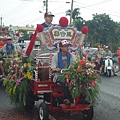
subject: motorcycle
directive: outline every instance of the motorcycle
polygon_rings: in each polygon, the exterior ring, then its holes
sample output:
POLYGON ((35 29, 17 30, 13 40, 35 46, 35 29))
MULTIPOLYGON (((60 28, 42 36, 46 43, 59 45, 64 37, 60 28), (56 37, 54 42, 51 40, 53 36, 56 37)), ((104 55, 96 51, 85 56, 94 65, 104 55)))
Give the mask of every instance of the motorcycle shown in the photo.
POLYGON ((107 76, 111 77, 113 65, 113 62, 112 57, 108 56, 107 55, 104 59, 104 64, 105 62, 104 67, 104 71, 103 69, 104 74, 109 75, 107 76))

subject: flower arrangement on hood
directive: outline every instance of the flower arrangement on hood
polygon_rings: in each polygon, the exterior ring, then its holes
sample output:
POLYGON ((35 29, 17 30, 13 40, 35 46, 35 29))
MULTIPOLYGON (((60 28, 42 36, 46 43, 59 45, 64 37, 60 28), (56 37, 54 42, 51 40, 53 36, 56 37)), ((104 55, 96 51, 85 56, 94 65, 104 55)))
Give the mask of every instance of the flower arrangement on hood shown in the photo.
POLYGON ((62 71, 61 76, 59 80, 62 82, 64 82, 66 79, 66 87, 67 85, 69 89, 72 95, 72 96, 74 99, 82 94, 82 95, 86 97, 86 99, 92 103, 93 104, 95 104, 99 97, 99 84, 98 84, 100 81, 99 77, 97 73, 94 68, 95 66, 95 64, 86 60, 81 60, 78 58, 77 57, 76 61, 75 61, 70 65, 68 69, 62 71))
POLYGON ((6 86, 6 91, 9 95, 11 100, 11 103, 14 103, 19 106, 23 106, 24 104, 25 99, 26 101, 26 96, 28 92, 31 88, 31 86, 30 82, 33 78, 33 68, 31 64, 31 59, 28 57, 21 57, 23 56, 19 53, 21 52, 18 52, 14 54, 14 58, 6 58, 5 61, 6 70, 7 75, 4 80, 3 83, 4 86, 6 86))

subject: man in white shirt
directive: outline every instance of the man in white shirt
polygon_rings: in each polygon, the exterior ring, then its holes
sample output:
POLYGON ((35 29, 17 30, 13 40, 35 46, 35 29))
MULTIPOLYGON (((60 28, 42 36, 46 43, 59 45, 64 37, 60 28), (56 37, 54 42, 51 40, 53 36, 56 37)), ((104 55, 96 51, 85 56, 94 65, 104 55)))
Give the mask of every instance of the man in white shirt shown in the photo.
MULTIPOLYGON (((75 56, 69 52, 68 53, 69 49, 69 45, 70 45, 68 41, 67 40, 63 40, 59 43, 59 47, 60 51, 53 56, 52 61, 52 66, 51 64, 52 71, 60 72, 62 69, 65 69, 69 67, 69 66, 72 62, 73 61, 75 60, 75 56)), ((65 82, 61 82, 59 83, 63 91, 64 95, 64 102, 67 106, 71 106, 70 105, 72 101, 72 98, 69 91, 68 86, 66 86, 66 80, 65 82)))

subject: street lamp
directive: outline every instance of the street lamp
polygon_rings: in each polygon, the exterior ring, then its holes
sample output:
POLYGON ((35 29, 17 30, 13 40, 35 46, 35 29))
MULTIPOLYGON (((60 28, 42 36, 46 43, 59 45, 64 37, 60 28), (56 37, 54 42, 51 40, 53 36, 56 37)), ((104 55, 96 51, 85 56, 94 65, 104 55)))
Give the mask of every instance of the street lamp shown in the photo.
POLYGON ((39 13, 42 13, 42 11, 39 11, 39 13))
POLYGON ((71 2, 67 2, 65 3, 69 3, 71 2))

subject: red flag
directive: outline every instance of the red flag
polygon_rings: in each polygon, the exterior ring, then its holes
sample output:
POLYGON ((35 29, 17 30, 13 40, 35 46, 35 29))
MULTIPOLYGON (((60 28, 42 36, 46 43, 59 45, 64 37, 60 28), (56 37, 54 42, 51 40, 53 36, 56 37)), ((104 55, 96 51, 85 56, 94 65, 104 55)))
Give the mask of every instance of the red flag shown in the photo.
POLYGON ((44 27, 40 24, 38 25, 37 26, 35 32, 32 37, 30 41, 29 45, 26 51, 26 55, 28 55, 29 56, 32 50, 34 45, 34 41, 36 40, 36 36, 38 32, 42 32, 44 29, 44 27))

